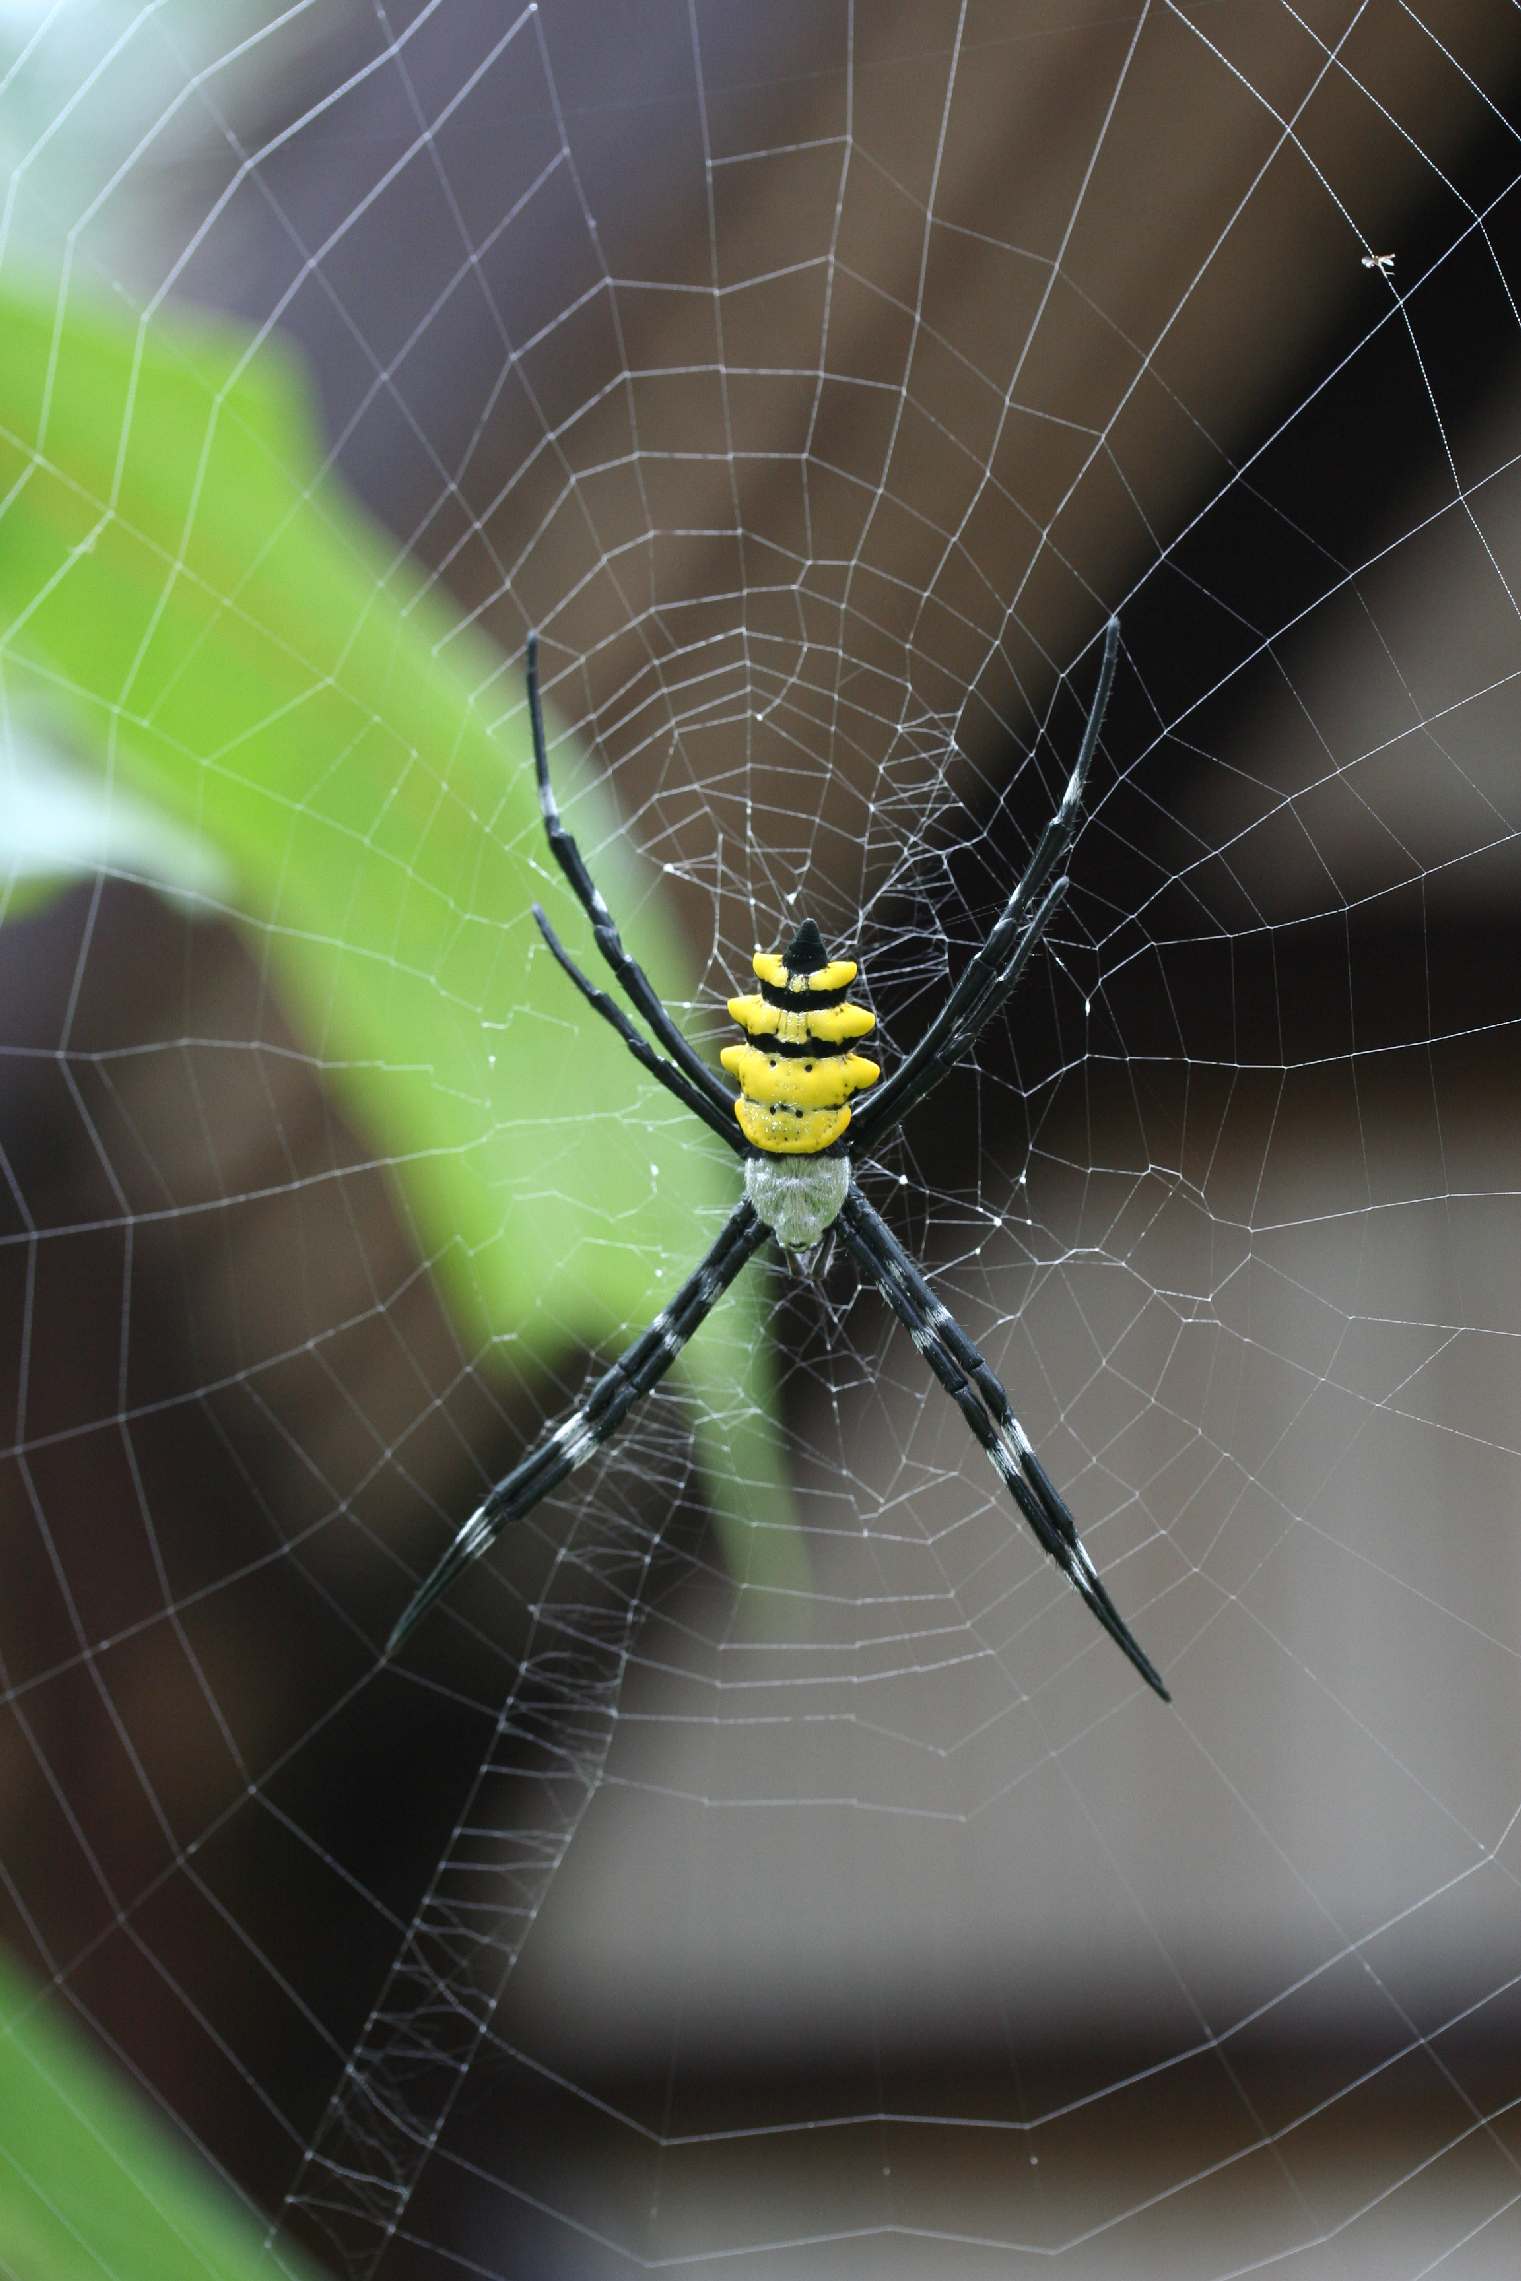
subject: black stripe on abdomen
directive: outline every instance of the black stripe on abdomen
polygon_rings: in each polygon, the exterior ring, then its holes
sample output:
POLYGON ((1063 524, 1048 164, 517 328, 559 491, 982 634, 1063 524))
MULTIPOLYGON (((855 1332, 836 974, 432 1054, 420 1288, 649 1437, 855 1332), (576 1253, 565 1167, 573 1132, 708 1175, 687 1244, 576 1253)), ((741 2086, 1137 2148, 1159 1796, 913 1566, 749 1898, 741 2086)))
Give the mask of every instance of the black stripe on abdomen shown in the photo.
POLYGON ((821 1060, 850 1052, 860 1045, 860 1039, 832 1041, 813 1039, 801 1042, 787 1042, 773 1036, 751 1033, 752 1042, 764 1053, 786 1059, 821 1060))
POLYGON ((850 985, 846 984, 834 989, 821 991, 795 991, 761 981, 760 990, 765 1002, 781 1010, 797 1012, 821 1011, 836 1006, 845 1000, 850 985))

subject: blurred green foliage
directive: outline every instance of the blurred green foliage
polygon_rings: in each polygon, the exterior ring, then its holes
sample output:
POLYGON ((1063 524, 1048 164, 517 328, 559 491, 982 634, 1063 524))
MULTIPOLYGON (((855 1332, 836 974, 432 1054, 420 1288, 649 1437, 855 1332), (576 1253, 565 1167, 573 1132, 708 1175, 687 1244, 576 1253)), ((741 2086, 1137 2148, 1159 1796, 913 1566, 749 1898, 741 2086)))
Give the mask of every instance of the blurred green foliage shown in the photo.
MULTIPOLYGON (((470 1345, 509 1339, 526 1362, 638 1328, 705 1247, 736 1192, 733 1166, 591 1015, 552 964, 529 914, 538 897, 573 946, 586 926, 543 846, 518 672, 459 624, 435 585, 370 526, 324 470, 302 383, 284 355, 207 325, 154 323, 11 292, 0 300, 0 665, 9 722, 37 726, 94 770, 95 844, 138 849, 137 869, 193 893, 197 859, 276 966, 306 1043, 395 1174, 470 1345)), ((689 1356, 708 1429, 727 1416, 748 1446, 724 1464, 777 1519, 757 1295, 742 1283, 689 1356)), ((573 823, 656 982, 680 975, 680 945, 611 810, 588 788, 572 804, 573 823)), ((13 745, 16 787, 41 780, 13 745)), ((33 840, 26 873, 47 868, 33 840)), ((65 837, 58 867, 78 860, 65 837)))
MULTIPOLYGON (((263 2246, 263 2230, 183 2147, 146 2118, 142 2105, 110 2080, 85 2046, 0 1963, 0 2269, 29 2281, 149 2281, 268 2281, 272 2268, 263 2246)), ((293 2277, 311 2269, 282 2249, 280 2272, 293 2277)))
MULTIPOLYGON (((534 1346, 605 1331, 644 1309, 651 1255, 683 1255, 687 1207, 721 1209, 733 1180, 710 1146, 681 1153, 680 1180, 662 1181, 615 1114, 631 1095, 655 1092, 581 1010, 543 953, 528 907, 541 895, 575 941, 579 915, 544 866, 520 697, 505 701, 502 660, 465 634, 411 564, 383 543, 323 473, 303 394, 286 360, 207 329, 136 325, 9 298, 0 305, 0 611, 7 710, 98 766, 101 842, 113 846, 115 811, 163 819, 164 849, 189 837, 217 858, 231 905, 260 931, 313 1052, 398 1173, 472 1341, 513 1332, 534 1346)), ((635 889, 627 845, 593 820, 589 835, 615 894, 635 889)), ((644 931, 657 972, 677 965, 676 945, 644 892, 644 931)), ((660 1094, 648 1104, 655 1127, 675 1116, 660 1094)))
MULTIPOLYGON (((700 1257, 736 1197, 735 1163, 635 1065, 552 964, 529 914, 538 897, 571 947, 587 950, 586 926, 543 848, 518 671, 459 624, 438 588, 363 519, 326 471, 301 379, 283 354, 203 323, 138 320, 58 293, 54 279, 36 295, 0 294, 0 894, 26 909, 46 883, 95 865, 151 881, 250 928, 323 1075, 400 1185, 411 1223, 482 1370, 500 1340, 526 1368, 586 1344, 621 1345, 700 1257)), ((759 1279, 752 1269, 689 1350, 681 1374, 697 1398, 699 1448, 736 1571, 779 1584, 804 1580, 780 1482, 759 1279)), ((97 2270, 84 2255, 49 2266, 47 2245, 128 2187, 167 2237, 188 2227, 163 2167, 122 2159, 118 2111, 82 2076, 44 2104, 27 2090, 39 2062, 17 2035, 0 2039, 0 2136, 40 2246, 16 2271, 97 2270), (34 2121, 70 2189, 28 2148, 34 2121)), ((682 983, 681 946, 609 803, 575 766, 562 768, 571 823, 658 988, 682 983)), ((188 2267, 166 2248, 130 2247, 126 2215, 107 2272, 169 2276, 188 2267)), ((442 1549, 436 1533, 402 1548, 419 1571, 442 1549)))

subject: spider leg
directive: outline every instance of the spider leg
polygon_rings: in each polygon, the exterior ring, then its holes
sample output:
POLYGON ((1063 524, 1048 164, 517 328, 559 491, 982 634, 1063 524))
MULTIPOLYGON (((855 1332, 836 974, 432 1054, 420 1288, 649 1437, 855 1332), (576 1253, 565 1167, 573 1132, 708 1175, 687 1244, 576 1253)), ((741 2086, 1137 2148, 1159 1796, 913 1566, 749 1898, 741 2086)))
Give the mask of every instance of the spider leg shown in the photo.
POLYGON ((678 1029, 639 964, 628 954, 606 903, 593 882, 574 837, 565 829, 550 779, 538 679, 538 635, 530 634, 527 644, 527 684, 539 801, 549 846, 589 920, 599 949, 633 1006, 689 1081, 727 1116, 732 1114, 732 1096, 678 1029))
POLYGON ((557 1426, 488 1494, 412 1598, 390 1635, 384 1654, 389 1658, 400 1649, 420 1619, 468 1565, 485 1552, 508 1522, 522 1518, 607 1441, 633 1406, 657 1384, 769 1232, 746 1200, 736 1208, 710 1250, 670 1303, 597 1381, 585 1401, 557 1426))
POLYGON ((860 1140, 869 1144, 883 1137, 944 1073, 1006 999, 1067 888, 1065 879, 1051 880, 1075 833, 1088 771, 1100 735, 1118 659, 1119 620, 1109 618, 1098 680, 1073 770, 1057 810, 1044 829, 1026 867, 984 943, 974 955, 915 1048, 854 1116, 860 1140))
MULTIPOLYGON (((1019 933, 1003 964, 994 972, 977 974, 978 987, 965 995, 958 1018, 949 1023, 941 1015, 877 1095, 873 1094, 853 1118, 858 1146, 870 1146, 897 1126, 959 1059, 1016 988, 1030 956, 1070 885, 1065 875, 1051 883, 1019 933)), ((992 946, 1004 923, 1002 918, 987 942, 992 946)))
POLYGON ((1000 1383, 973 1342, 934 1295, 913 1261, 857 1188, 852 1186, 836 1222, 845 1243, 871 1276, 988 1455, 1038 1541, 1080 1593, 1087 1606, 1162 1700, 1172 1700, 1162 1679, 1121 1618, 1079 1536, 1073 1516, 1039 1461, 1000 1383))
POLYGON ((589 980, 561 944, 541 906, 535 903, 531 910, 552 955, 595 1011, 610 1023, 634 1057, 686 1107, 737 1152, 743 1155, 745 1144, 732 1115, 721 1117, 705 1094, 699 1092, 679 1070, 656 1053, 612 999, 589 980))
MULTIPOLYGON (((1029 957, 1045 933, 1049 921, 1068 893, 1070 879, 1064 874, 1049 884, 1000 968, 989 977, 945 1039, 928 1060, 928 1068, 947 1069, 1015 991, 1029 957)), ((909 1088, 917 1096, 920 1088, 909 1088)))

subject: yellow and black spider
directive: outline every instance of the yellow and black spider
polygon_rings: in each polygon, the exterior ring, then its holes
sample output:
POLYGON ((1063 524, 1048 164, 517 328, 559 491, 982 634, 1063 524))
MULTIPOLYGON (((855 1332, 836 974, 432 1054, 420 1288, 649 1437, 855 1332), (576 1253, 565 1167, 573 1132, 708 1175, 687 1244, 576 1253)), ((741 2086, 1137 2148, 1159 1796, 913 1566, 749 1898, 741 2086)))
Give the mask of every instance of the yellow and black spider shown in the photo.
POLYGON ((554 957, 592 1007, 612 1025, 637 1060, 744 1160, 746 1193, 703 1261, 647 1329, 599 1379, 586 1399, 489 1493, 414 1596, 393 1630, 386 1652, 394 1654, 428 1608, 511 1521, 526 1514, 611 1437, 633 1406, 657 1384, 768 1233, 794 1254, 805 1254, 832 1228, 878 1288, 966 1419, 1036 1538, 1157 1695, 1170 1700, 1161 1678, 1120 1617, 1083 1545, 1070 1511, 1039 1461, 997 1378, 861 1191, 851 1169, 856 1151, 879 1144, 956 1061, 1007 1001, 1069 884, 1052 873, 1070 845, 1115 671, 1120 628, 1110 619, 1094 696, 1068 786, 996 923, 910 1054, 858 1110, 851 1097, 877 1086, 879 1066, 853 1050, 875 1019, 846 995, 859 970, 851 961, 830 960, 814 922, 805 920, 784 953, 754 956, 759 993, 728 1001, 747 1042, 724 1049, 720 1060, 740 1087, 737 1100, 684 1038, 623 941, 559 812, 550 781, 538 684, 536 638, 527 643, 527 682, 539 796, 548 844, 588 917, 600 953, 667 1059, 572 961, 538 905, 533 914, 554 957))

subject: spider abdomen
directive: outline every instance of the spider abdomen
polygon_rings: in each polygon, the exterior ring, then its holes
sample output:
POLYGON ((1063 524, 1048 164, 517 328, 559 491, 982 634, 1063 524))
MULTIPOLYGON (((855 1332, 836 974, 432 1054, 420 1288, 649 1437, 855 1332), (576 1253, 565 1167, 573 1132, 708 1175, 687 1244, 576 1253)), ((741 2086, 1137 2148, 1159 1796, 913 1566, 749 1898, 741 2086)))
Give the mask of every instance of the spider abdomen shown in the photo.
MULTIPOLYGON (((840 1139, 850 1122, 849 1097, 876 1082, 880 1067, 852 1050, 852 1042, 875 1027, 872 1013, 848 1001, 847 992, 859 970, 853 961, 829 961, 816 925, 805 920, 785 954, 757 953, 752 963, 762 991, 729 1000, 729 1010, 750 1041, 724 1049, 720 1061, 741 1086, 734 1112, 747 1141, 769 1156, 819 1155, 840 1139)), ((793 1242, 752 1193, 756 1209, 786 1244, 793 1242)), ((838 1212, 838 1200, 806 1240, 810 1243, 838 1212)))

